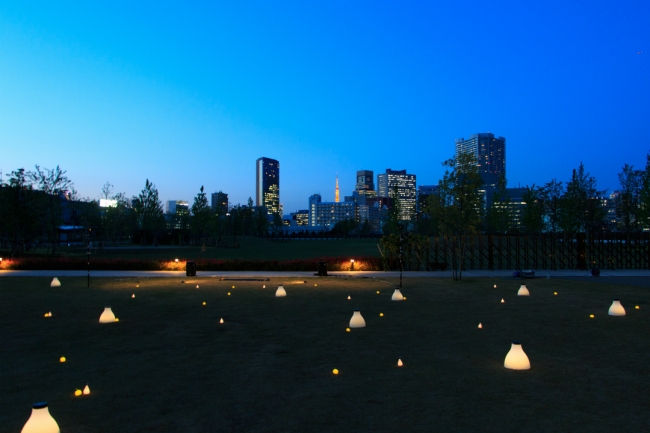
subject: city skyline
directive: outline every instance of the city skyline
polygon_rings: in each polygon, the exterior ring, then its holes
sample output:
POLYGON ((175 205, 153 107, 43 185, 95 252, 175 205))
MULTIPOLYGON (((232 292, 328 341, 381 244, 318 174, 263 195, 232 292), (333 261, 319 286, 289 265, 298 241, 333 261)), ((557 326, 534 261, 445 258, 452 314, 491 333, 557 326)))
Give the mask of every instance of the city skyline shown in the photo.
POLYGON ((62 166, 82 197, 98 198, 105 182, 112 182, 115 191, 135 197, 148 179, 159 189, 161 200, 192 200, 203 184, 209 193, 224 190, 235 205, 255 197, 253 160, 265 154, 282 162, 282 201, 286 213, 305 208, 309 195, 320 191, 324 201, 333 200, 333 181, 338 171, 341 197, 355 189, 355 172, 364 168, 379 173, 392 166, 418 175, 418 185, 434 185, 443 173, 442 161, 454 156, 454 140, 487 131, 508 139, 508 186, 538 184, 555 179, 567 181, 582 161, 601 189, 614 190, 623 163, 643 168, 650 145, 645 134, 650 103, 649 31, 644 19, 650 11, 648 2, 608 3, 483 4, 468 2, 449 4, 371 2, 312 4, 287 1, 278 5, 252 4, 165 3, 154 9, 142 3, 0 4, 0 115, 1 169, 6 177, 13 169, 62 166))

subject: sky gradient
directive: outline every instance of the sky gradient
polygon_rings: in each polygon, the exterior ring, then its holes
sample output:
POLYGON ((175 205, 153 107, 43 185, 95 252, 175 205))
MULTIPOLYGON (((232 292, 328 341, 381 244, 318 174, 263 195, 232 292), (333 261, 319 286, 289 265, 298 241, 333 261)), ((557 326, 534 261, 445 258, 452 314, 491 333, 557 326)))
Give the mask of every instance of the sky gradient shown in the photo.
POLYGON ((281 199, 286 213, 306 208, 309 195, 319 191, 327 202, 333 200, 337 172, 342 197, 353 190, 356 170, 404 169, 417 175, 417 185, 435 184, 443 174, 442 162, 454 155, 454 139, 485 131, 506 137, 508 186, 542 184, 554 178, 566 181, 581 161, 603 189, 617 189, 617 175, 625 162, 642 169, 650 146, 650 1, 517 2, 243 1, 203 2, 4 2, 0 3, 0 168, 6 176, 17 168, 62 166, 83 197, 98 198, 106 180, 129 196, 137 195, 148 178, 157 186, 162 200, 183 199, 191 202, 203 184, 209 193, 224 190, 232 203, 243 203, 255 194, 255 159, 264 156, 281 161, 281 199))

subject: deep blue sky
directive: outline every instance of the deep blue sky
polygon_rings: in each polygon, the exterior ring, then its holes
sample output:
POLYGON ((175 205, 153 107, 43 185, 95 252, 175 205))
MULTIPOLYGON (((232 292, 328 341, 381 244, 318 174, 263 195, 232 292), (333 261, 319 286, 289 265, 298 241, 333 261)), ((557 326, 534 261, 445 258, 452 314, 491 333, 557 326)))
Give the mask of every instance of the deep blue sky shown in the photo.
POLYGON ((335 175, 338 171, 342 196, 353 190, 356 170, 406 169, 417 176, 418 184, 435 184, 442 174, 441 162, 453 156, 454 139, 488 131, 507 138, 507 175, 510 186, 566 180, 582 160, 603 189, 617 188, 617 174, 624 162, 643 168, 650 144, 650 1, 469 2, 453 1, 298 1, 163 2, 159 1, 0 2, 0 167, 5 175, 18 168, 62 166, 82 195, 97 199, 106 180, 128 195, 137 195, 148 177, 159 189, 161 199, 192 199, 203 184, 209 193, 219 190, 229 193, 231 201, 244 203, 255 191, 255 159, 265 155, 281 162, 281 199, 287 213, 307 206, 308 195, 319 191, 325 200, 333 200, 335 175))

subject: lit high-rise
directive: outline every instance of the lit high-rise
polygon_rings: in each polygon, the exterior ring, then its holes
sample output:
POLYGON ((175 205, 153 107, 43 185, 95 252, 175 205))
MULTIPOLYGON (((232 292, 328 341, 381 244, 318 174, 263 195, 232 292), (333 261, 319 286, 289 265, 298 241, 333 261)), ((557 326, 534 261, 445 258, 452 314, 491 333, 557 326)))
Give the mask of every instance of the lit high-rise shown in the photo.
POLYGON ((502 175, 506 179, 505 157, 506 149, 505 144, 506 140, 503 136, 495 138, 494 134, 490 133, 479 133, 471 135, 469 139, 465 140, 464 138, 456 139, 456 158, 461 152, 470 153, 476 157, 479 173, 486 187, 496 187, 499 179, 502 175))
POLYGON ((385 173, 378 174, 378 197, 389 197, 398 202, 401 208, 401 220, 415 220, 416 210, 416 175, 406 173, 406 169, 400 171, 387 169, 385 173), (394 195, 397 190, 397 196, 394 195))
POLYGON ((280 178, 279 169, 280 171, 279 161, 269 158, 263 157, 256 160, 256 206, 265 206, 269 214, 280 213, 280 178))

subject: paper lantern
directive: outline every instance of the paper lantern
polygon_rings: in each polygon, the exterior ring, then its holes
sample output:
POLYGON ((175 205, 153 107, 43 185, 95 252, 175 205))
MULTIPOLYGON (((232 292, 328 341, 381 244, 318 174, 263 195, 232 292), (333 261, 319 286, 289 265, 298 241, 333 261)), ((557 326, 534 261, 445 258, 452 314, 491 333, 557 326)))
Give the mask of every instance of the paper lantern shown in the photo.
POLYGON ((47 402, 34 403, 31 415, 21 431, 21 433, 60 433, 59 426, 49 412, 47 402))
POLYGON ((60 361, 61 363, 65 363, 66 362, 66 358, 64 357, 60 357, 60 361))
POLYGON ((614 299, 612 304, 609 309, 608 314, 612 316, 625 316, 626 314, 625 310, 618 299, 614 299))
POLYGON ((520 296, 529 296, 530 294, 528 289, 527 289, 525 285, 521 285, 518 291, 517 295, 520 296))
POLYGON ((339 370, 337 369, 333 369, 332 373, 335 375, 338 375, 339 374, 339 370))
POLYGON ((286 291, 282 285, 279 285, 277 290, 276 291, 275 296, 278 297, 283 297, 287 296, 287 295, 286 291))
POLYGON ((351 296, 348 296, 347 299, 350 300, 351 300, 351 296))
POLYGON ((402 367, 403 365, 403 363, 401 359, 398 359, 397 365, 398 367, 402 367))
POLYGON ((80 389, 76 389, 74 393, 75 396, 80 396, 82 395, 82 391, 80 389))
POLYGON ((478 328, 478 329, 482 329, 482 323, 479 323, 478 328))
POLYGON ((60 287, 61 285, 61 284, 58 278, 56 277, 55 276, 51 282, 50 287, 60 287))
POLYGON ((404 298, 402 294, 401 293, 400 289, 395 289, 391 299, 393 301, 402 301, 404 298))
POLYGON ((105 308, 99 319, 99 323, 110 323, 115 322, 115 316, 111 309, 111 307, 105 307, 105 308))
POLYGON ((83 392, 84 395, 89 395, 90 393, 89 385, 88 384, 84 387, 83 392))
POLYGON ((361 328, 366 326, 365 320, 363 318, 359 310, 354 310, 353 316, 352 317, 349 323, 349 327, 352 328, 361 328))
POLYGON ((518 370, 526 370, 530 369, 530 362, 527 356, 521 347, 521 343, 517 341, 513 341, 511 348, 506 357, 504 363, 504 367, 509 369, 518 370))
POLYGON ((224 322, 223 318, 221 318, 219 323, 221 324, 225 323, 224 322))
POLYGON ((501 303, 505 303, 504 299, 502 297, 501 303))

